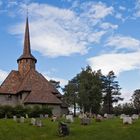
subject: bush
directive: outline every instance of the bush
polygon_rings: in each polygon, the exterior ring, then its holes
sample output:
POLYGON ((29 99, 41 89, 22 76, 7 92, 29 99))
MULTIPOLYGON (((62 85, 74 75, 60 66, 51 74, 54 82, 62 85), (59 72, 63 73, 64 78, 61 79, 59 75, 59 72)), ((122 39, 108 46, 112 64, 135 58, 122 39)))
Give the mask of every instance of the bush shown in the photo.
POLYGON ((52 109, 47 106, 41 106, 43 107, 35 106, 32 108, 31 109, 29 113, 28 113, 30 117, 39 117, 41 113, 42 115, 49 114, 47 115, 52 116, 52 109))
POLYGON ((52 108, 50 108, 47 106, 43 106, 40 111, 41 115, 42 113, 43 115, 48 114, 50 118, 52 115, 52 108))
POLYGON ((4 118, 5 114, 3 107, 4 106, 0 106, 0 118, 4 118))
POLYGON ((26 115, 25 108, 21 105, 17 105, 19 106, 15 106, 13 109, 13 115, 14 115, 18 116, 16 117, 25 116, 25 113, 26 115))
POLYGON ((31 108, 32 107, 27 106, 23 107, 25 106, 19 105, 14 107, 6 105, 4 106, 0 106, 0 118, 4 118, 6 115, 8 118, 12 118, 15 114, 17 117, 24 116, 26 115, 24 114, 28 114, 30 118, 31 117, 39 117, 41 113, 42 114, 44 115, 47 114, 50 116, 52 115, 52 109, 50 108, 47 107, 49 106, 38 107, 40 106, 35 106, 31 108))
POLYGON ((5 118, 5 114, 8 118, 11 118, 13 115, 13 107, 12 106, 4 105, 6 106, 2 106, 3 111, 4 115, 5 118))
POLYGON ((39 106, 35 106, 32 108, 31 109, 29 113, 29 116, 32 117, 39 117, 39 116, 41 113, 41 108, 39 106))

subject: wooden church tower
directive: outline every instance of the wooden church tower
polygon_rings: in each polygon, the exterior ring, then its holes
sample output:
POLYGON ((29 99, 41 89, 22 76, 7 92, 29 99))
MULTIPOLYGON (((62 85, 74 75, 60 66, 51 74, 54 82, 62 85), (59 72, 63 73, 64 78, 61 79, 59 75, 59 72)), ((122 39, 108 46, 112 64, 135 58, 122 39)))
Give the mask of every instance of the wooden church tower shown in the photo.
POLYGON ((63 102, 62 97, 62 96, 56 88, 40 73, 36 70, 36 62, 37 62, 36 58, 32 55, 31 51, 30 42, 29 25, 28 20, 28 16, 26 19, 25 35, 24 39, 23 54, 17 59, 18 67, 18 71, 14 70, 11 71, 0 87, 0 105, 8 105, 13 106, 20 105, 27 106, 25 105, 32 106, 37 105, 41 106, 43 105, 47 105, 52 108, 54 109, 52 110, 54 115, 61 115, 64 113, 66 114, 68 110, 68 106, 63 102))

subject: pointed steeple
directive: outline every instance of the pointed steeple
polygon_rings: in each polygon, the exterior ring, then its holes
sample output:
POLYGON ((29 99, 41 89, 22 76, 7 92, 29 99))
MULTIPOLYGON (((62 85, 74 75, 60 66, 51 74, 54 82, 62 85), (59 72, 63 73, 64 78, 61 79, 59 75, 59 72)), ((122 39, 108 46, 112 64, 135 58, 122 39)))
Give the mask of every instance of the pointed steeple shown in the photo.
POLYGON ((29 29, 28 18, 27 16, 26 23, 25 33, 24 42, 24 47, 23 54, 26 55, 31 55, 30 44, 30 38, 29 29))
POLYGON ((28 21, 28 17, 27 15, 26 22, 25 32, 24 41, 24 46, 23 53, 19 58, 17 61, 18 62, 23 59, 31 59, 35 61, 35 64, 37 62, 36 58, 31 54, 30 41, 29 25, 28 21))
POLYGON ((22 77, 24 77, 31 69, 35 70, 35 66, 36 68, 35 64, 37 61, 35 57, 31 54, 30 41, 29 26, 28 20, 28 16, 27 15, 26 22, 25 33, 23 50, 23 54, 18 58, 20 59, 17 59, 18 65, 18 70, 22 77))

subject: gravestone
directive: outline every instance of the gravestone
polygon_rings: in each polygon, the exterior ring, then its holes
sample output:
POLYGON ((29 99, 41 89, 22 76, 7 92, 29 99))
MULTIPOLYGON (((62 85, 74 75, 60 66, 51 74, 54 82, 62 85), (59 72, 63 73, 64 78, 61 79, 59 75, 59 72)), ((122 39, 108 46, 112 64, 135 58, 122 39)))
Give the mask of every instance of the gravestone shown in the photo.
POLYGON ((45 114, 45 118, 48 118, 50 116, 47 114, 45 114))
POLYGON ((112 119, 114 116, 114 114, 109 114, 105 113, 104 116, 104 118, 108 119, 112 119))
POLYGON ((36 125, 36 119, 35 118, 31 118, 31 123, 32 125, 36 125))
POLYGON ((44 126, 43 125, 41 120, 36 120, 36 126, 40 127, 44 126))
POLYGON ((70 131, 69 132, 69 128, 67 124, 63 122, 59 122, 58 127, 58 132, 60 136, 64 136, 69 135, 70 131))
POLYGON ((80 119, 85 118, 88 116, 84 113, 80 113, 78 117, 79 117, 80 119))
POLYGON ((25 119, 24 117, 20 117, 20 123, 24 123, 25 119))
POLYGON ((66 115, 66 119, 67 121, 72 123, 73 121, 74 123, 73 115, 66 115))
POLYGON ((13 116, 13 120, 16 121, 17 121, 17 116, 13 116))
POLYGON ((40 118, 44 118, 43 114, 40 114, 40 118))
POLYGON ((28 114, 25 114, 25 118, 28 119, 29 118, 28 114))
POLYGON ((85 117, 81 119, 81 124, 84 125, 89 125, 91 122, 91 118, 90 118, 85 117))
POLYGON ((127 116, 126 115, 123 119, 123 124, 132 124, 132 118, 127 116))
POLYGON ((8 118, 6 113, 5 115, 5 119, 7 119, 8 118))
POLYGON ((97 122, 101 122, 103 119, 103 117, 102 116, 98 114, 96 117, 95 121, 97 122))
POLYGON ((52 116, 52 117, 51 121, 55 122, 57 120, 57 116, 52 116))
POLYGON ((127 116, 125 114, 121 114, 120 117, 120 119, 122 119, 127 116))
POLYGON ((108 118, 108 114, 106 112, 104 115, 104 118, 108 118))
POLYGON ((133 120, 137 120, 139 117, 139 115, 135 114, 133 114, 132 117, 133 120))

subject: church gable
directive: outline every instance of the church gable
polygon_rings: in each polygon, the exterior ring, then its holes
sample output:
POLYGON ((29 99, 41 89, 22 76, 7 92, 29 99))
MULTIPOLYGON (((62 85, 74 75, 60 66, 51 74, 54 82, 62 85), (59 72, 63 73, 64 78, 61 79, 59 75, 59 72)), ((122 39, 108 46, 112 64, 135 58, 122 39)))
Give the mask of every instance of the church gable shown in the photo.
POLYGON ((56 95, 52 94, 55 93, 60 94, 42 75, 33 69, 26 75, 26 76, 22 82, 22 83, 19 88, 19 92, 22 91, 30 91, 30 93, 29 94, 24 102, 25 103, 43 103, 56 104, 60 104, 62 103, 60 99, 58 99, 56 95))

